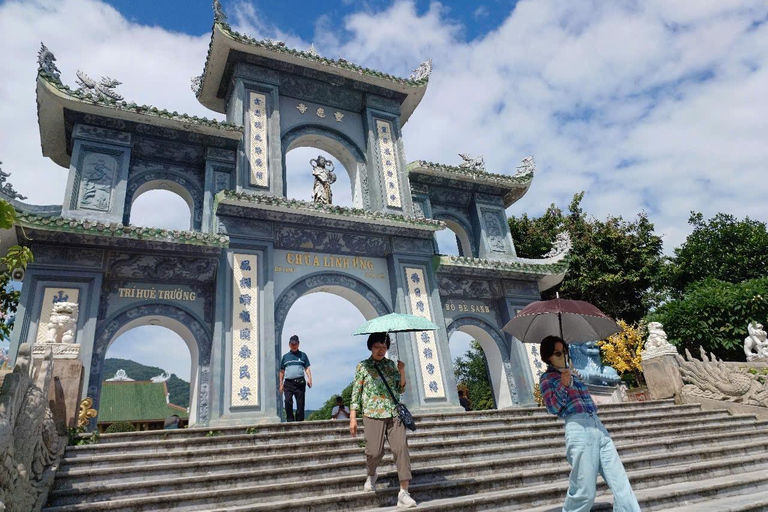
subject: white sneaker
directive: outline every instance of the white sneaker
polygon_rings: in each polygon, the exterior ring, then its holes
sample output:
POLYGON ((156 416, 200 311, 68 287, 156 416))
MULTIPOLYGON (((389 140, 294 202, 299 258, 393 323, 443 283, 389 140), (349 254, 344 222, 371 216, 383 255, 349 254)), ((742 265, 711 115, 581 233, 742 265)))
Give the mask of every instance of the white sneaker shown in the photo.
POLYGON ((397 508, 415 508, 417 505, 414 499, 410 495, 408 491, 401 489, 398 495, 398 499, 397 508))
POLYGON ((375 474, 371 476, 368 476, 365 482, 364 486, 364 490, 367 491, 375 491, 375 486, 378 476, 379 475, 375 474))

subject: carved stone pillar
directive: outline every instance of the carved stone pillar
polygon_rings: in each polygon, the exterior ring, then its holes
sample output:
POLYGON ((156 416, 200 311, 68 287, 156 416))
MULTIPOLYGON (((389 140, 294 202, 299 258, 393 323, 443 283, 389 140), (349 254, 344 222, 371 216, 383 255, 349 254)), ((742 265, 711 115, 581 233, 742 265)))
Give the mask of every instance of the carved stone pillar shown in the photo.
POLYGON ((72 134, 73 148, 68 182, 61 216, 73 218, 86 218, 106 222, 122 223, 123 219, 132 140, 131 134, 103 128, 80 124, 76 124, 72 134))

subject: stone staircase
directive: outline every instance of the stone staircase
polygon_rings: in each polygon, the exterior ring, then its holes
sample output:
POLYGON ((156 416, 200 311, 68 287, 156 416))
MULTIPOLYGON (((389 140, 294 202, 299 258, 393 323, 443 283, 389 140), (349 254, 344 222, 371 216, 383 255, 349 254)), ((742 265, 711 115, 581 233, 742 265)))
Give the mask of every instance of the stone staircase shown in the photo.
MULTIPOLYGON (((178 430, 102 435, 99 444, 68 447, 60 466, 45 512, 106 511, 202 511, 215 512, 380 510, 395 505, 398 485, 390 454, 385 457, 376 492, 363 492, 365 470, 362 437, 350 438, 347 422, 324 421, 260 426, 178 430)), ((602 405, 600 417, 613 436, 643 510, 687 512, 768 510, 768 422, 723 411, 704 411, 694 405, 675 406, 670 400, 654 402, 602 405)), ((411 492, 422 511, 518 510, 532 512, 556 511, 566 493, 569 468, 564 456, 563 423, 539 408, 424 415, 417 418, 419 430, 409 435, 413 477, 411 492)), ((612 510, 611 496, 600 479, 595 510, 612 510)))

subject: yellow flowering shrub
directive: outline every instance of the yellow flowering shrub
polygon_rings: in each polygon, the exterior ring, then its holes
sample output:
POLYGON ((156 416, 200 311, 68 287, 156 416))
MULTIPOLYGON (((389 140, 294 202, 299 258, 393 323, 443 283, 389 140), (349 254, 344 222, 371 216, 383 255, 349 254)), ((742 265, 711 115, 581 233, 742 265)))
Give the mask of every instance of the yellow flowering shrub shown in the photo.
POLYGON ((616 369, 619 374, 632 373, 639 385, 642 380, 641 352, 644 345, 646 330, 644 323, 629 324, 622 320, 618 320, 621 331, 595 344, 601 349, 604 362, 616 369))

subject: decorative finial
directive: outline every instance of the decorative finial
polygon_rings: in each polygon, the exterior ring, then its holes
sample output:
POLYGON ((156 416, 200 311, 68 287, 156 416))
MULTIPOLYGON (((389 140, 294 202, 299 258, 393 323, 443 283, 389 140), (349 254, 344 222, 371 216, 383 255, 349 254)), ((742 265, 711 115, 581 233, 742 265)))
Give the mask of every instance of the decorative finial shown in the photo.
POLYGON ((569 252, 572 247, 572 241, 569 232, 564 230, 557 234, 551 250, 543 256, 544 259, 559 257, 569 252))
POLYGON ((514 176, 516 177, 520 177, 528 175, 533 175, 536 168, 534 158, 532 155, 527 157, 522 160, 520 165, 516 167, 517 171, 514 176))
POLYGON ((111 99, 117 101, 123 100, 123 97, 115 92, 114 88, 123 83, 105 76, 98 83, 92 79, 82 71, 78 70, 76 74, 78 78, 77 82, 82 88, 95 95, 100 99, 111 99))
POLYGON ((198 75, 200 76, 195 76, 190 79, 190 86, 196 97, 199 97, 202 85, 203 75, 198 75))
POLYGON ((220 23, 225 24, 227 21, 227 17, 223 10, 222 6, 219 0, 213 0, 212 6, 214 13, 214 23, 220 23))
POLYGON ((41 42, 41 47, 38 53, 38 72, 44 72, 58 82, 60 82, 60 72, 55 63, 56 59, 52 52, 41 42))
POLYGON ((312 43, 308 49, 305 52, 314 57, 319 57, 319 54, 316 49, 314 45, 314 43, 312 43))
MULTIPOLYGON (((0 193, 12 199, 24 200, 28 198, 20 194, 15 190, 10 182, 6 183, 6 179, 10 177, 10 173, 3 172, 0 168, 0 193)), ((0 165, 2 165, 1 161, 0 165)))
POLYGON ((280 47, 286 47, 286 43, 280 40, 276 40, 269 38, 265 38, 264 41, 267 45, 275 46, 280 47))
POLYGON ((485 171, 484 159, 482 155, 477 157, 473 157, 468 154, 461 154, 460 152, 459 156, 464 160, 459 166, 460 168, 475 171, 485 171))
POLYGON ((409 77, 410 80, 417 81, 428 79, 431 73, 432 69, 432 59, 427 59, 417 68, 413 71, 409 77))

